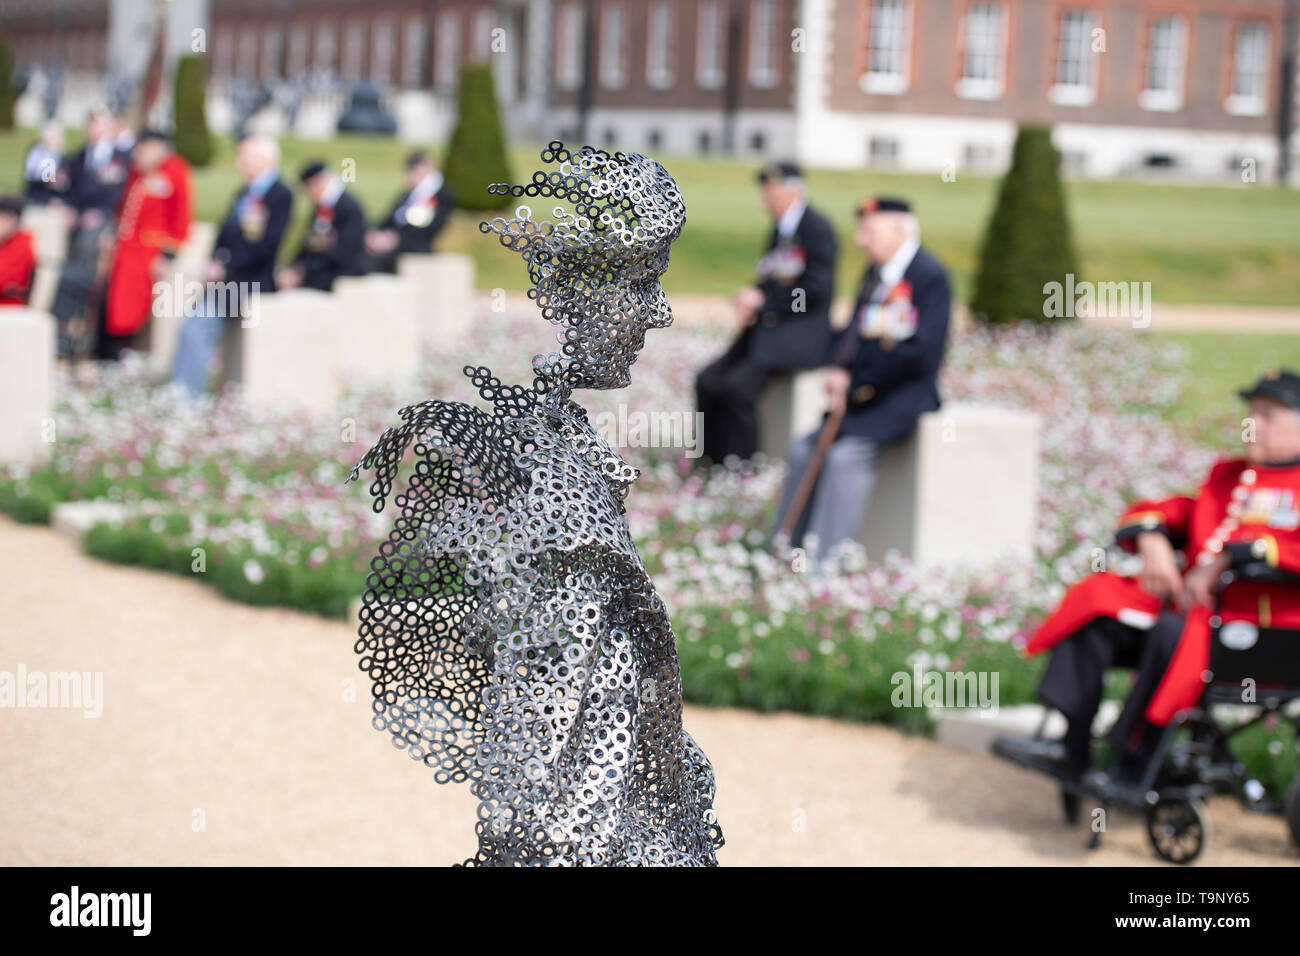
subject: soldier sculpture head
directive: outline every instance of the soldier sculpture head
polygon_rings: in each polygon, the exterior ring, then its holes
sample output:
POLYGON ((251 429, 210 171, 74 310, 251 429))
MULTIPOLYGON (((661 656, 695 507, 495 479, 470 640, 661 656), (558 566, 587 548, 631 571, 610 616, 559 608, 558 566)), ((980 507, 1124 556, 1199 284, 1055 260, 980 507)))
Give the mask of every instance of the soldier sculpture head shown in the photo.
POLYGON ((675 181, 658 162, 639 154, 609 153, 586 146, 571 154, 560 142, 552 142, 541 152, 543 162, 561 164, 555 173, 536 172, 527 186, 496 184, 490 191, 518 196, 554 197, 570 205, 553 209, 554 221, 533 219, 531 208, 519 205, 513 218, 480 223, 481 232, 497 232, 502 244, 522 255, 534 286, 529 295, 537 300, 545 318, 560 326, 563 382, 574 388, 624 388, 648 328, 669 326, 673 317, 659 280, 668 265, 671 244, 680 233, 685 220, 685 205, 675 181))

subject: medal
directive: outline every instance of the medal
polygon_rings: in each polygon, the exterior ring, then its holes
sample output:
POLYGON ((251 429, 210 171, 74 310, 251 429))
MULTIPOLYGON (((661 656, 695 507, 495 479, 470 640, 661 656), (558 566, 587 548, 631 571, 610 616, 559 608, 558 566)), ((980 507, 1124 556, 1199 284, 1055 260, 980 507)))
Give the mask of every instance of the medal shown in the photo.
POLYGON ((427 227, 433 220, 436 200, 429 203, 408 206, 405 212, 405 218, 408 225, 418 228, 427 227))
POLYGON ((239 223, 242 234, 246 240, 253 241, 260 240, 265 233, 267 218, 263 204, 259 201, 254 199, 249 201, 239 219, 239 223))

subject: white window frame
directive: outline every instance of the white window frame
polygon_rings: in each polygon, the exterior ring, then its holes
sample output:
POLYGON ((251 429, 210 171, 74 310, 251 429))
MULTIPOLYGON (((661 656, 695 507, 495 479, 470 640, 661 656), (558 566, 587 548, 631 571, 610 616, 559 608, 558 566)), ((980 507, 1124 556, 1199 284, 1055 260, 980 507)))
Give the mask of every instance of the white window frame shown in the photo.
POLYGON ((1226 112, 1234 115, 1259 116, 1267 113, 1269 93, 1269 66, 1272 54, 1272 33, 1267 23, 1260 21, 1241 21, 1234 32, 1229 94, 1224 104, 1226 112), (1238 93, 1242 47, 1242 35, 1248 31, 1259 37, 1260 57, 1260 66, 1256 73, 1258 77, 1258 92, 1238 93))
POLYGON ((627 30, 627 4, 623 2, 605 3, 600 12, 599 74, 601 85, 607 89, 621 89, 627 85, 628 77, 626 36, 627 30))
POLYGON ((345 21, 343 36, 343 46, 339 72, 343 78, 350 80, 362 79, 366 50, 366 42, 369 38, 362 18, 352 17, 345 21))
POLYGON ((673 42, 677 9, 673 0, 650 0, 647 10, 646 49, 646 82, 651 89, 664 90, 671 88, 675 82, 673 42))
POLYGON ((491 56, 492 32, 496 25, 494 9, 482 8, 474 12, 471 27, 472 32, 470 48, 475 59, 485 60, 491 56))
POLYGON ((236 31, 230 25, 222 25, 216 29, 214 36, 214 75, 224 79, 228 79, 234 74, 237 39, 236 31))
POLYGON ((721 0, 700 0, 697 13, 696 48, 696 83, 701 89, 718 90, 725 84, 725 72, 722 65, 723 55, 723 41, 726 34, 726 20, 721 0))
POLYGON ((1058 21, 1058 34, 1053 69, 1053 84, 1049 89, 1049 99, 1056 104, 1074 106, 1089 106, 1095 102, 1097 93, 1097 55, 1092 49, 1092 33, 1099 26, 1097 14, 1090 7, 1062 8, 1058 21), (1083 48, 1072 52, 1082 53, 1079 63, 1086 76, 1085 82, 1061 82, 1061 66, 1068 52, 1067 21, 1081 17, 1084 21, 1075 39, 1083 48))
POLYGON ((577 90, 582 84, 583 65, 582 61, 583 45, 583 5, 575 0, 570 0, 558 8, 556 15, 556 38, 555 81, 559 89, 568 91, 577 90))
POLYGON ((752 87, 760 89, 769 89, 777 86, 778 78, 775 50, 776 45, 778 9, 776 0, 752 0, 749 9, 749 41, 748 46, 749 82, 752 87))
POLYGON ((289 29, 289 43, 286 67, 290 79, 305 73, 309 68, 311 57, 311 30, 309 22, 303 21, 292 22, 289 29))
POLYGON ((866 70, 860 79, 860 86, 866 93, 892 95, 899 95, 906 92, 910 85, 911 53, 913 25, 913 5, 911 0, 869 0, 868 43, 866 70), (883 12, 887 9, 900 11, 896 16, 897 22, 888 24, 891 32, 896 33, 897 45, 896 53, 898 61, 896 68, 888 71, 875 71, 876 59, 872 53, 880 30, 885 29, 883 12))
POLYGON ((1187 54, 1187 40, 1188 34, 1186 17, 1174 14, 1155 16, 1147 23, 1146 50, 1143 77, 1143 88, 1138 97, 1139 106, 1149 111, 1175 111, 1182 108, 1187 54), (1168 73, 1168 87, 1155 87, 1151 85, 1152 72, 1158 52, 1161 57, 1168 57, 1168 62, 1162 64, 1164 72, 1168 73), (1165 28, 1169 28, 1170 34, 1167 42, 1157 47, 1157 34, 1165 28))
POLYGON ((1006 44, 1007 35, 1008 11, 1006 4, 997 0, 977 0, 968 5, 963 18, 962 47, 960 54, 961 74, 956 85, 956 94, 964 99, 987 100, 1001 99, 1005 91, 1006 44), (991 66, 986 76, 969 75, 967 71, 971 59, 987 61, 991 66), (990 29, 988 23, 981 23, 978 31, 972 29, 978 11, 985 13, 992 12, 995 21, 990 29), (972 49, 976 41, 982 49, 972 49))

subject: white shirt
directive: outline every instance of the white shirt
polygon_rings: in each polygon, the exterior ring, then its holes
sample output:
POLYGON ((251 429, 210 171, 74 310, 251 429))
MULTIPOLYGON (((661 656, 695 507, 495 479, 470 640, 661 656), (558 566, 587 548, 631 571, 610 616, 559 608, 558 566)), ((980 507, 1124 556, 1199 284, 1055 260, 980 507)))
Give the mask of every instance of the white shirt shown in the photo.
POLYGON ((782 215, 778 221, 777 227, 779 236, 783 238, 789 238, 796 231, 806 208, 806 203, 797 199, 782 215))
POLYGON ((906 240, 901 247, 879 269, 881 290, 888 290, 898 283, 903 277, 920 247, 919 240, 906 240))

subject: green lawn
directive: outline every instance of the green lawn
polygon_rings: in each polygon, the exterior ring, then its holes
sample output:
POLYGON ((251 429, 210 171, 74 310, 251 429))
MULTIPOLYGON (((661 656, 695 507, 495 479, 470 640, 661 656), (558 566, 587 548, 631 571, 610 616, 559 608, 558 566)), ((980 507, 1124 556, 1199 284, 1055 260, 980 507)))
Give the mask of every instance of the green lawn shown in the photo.
POLYGON ((1300 337, 1287 334, 1168 332, 1151 334, 1162 340, 1177 342, 1187 349, 1187 360, 1182 381, 1183 392, 1173 414, 1177 424, 1189 426, 1195 435, 1208 444, 1231 450, 1240 448, 1242 420, 1245 416, 1245 405, 1236 394, 1239 389, 1253 383, 1265 369, 1276 366, 1300 369, 1300 337))
MULTIPOLYGON (((1112 180, 1067 184, 1083 277, 1103 281, 1149 281, 1157 301, 1295 305, 1300 271, 1300 191, 1284 191, 1265 184, 1250 186, 1171 186, 1112 180)), ((747 280, 769 227, 759 207, 753 180, 754 163, 727 159, 665 157, 663 161, 679 182, 687 201, 688 220, 665 283, 669 293, 726 293, 747 280)), ((862 268, 861 254, 850 244, 851 208, 868 192, 908 196, 919 214, 926 241, 952 269, 960 295, 968 292, 981 233, 995 194, 996 180, 971 176, 944 183, 939 176, 814 169, 809 172, 812 202, 832 218, 840 232, 842 249, 839 284, 842 294, 852 292, 862 268)), ((355 161, 356 180, 352 187, 373 217, 387 207, 400 185, 400 158, 408 147, 390 140, 343 137, 327 142, 284 141, 285 167, 291 174, 307 157, 355 161)), ((478 261, 480 287, 524 289, 526 278, 517 258, 477 232, 478 215, 458 213, 443 247, 470 253, 478 261)), ((197 173, 199 217, 215 221, 222 215, 236 187, 229 140, 221 138, 213 165, 197 173)), ((22 153, 34 137, 30 130, 0 134, 0 188, 12 189, 20 182, 22 153)), ((517 180, 535 168, 537 147, 522 144, 513 150, 517 180)), ((299 203, 299 228, 307 209, 299 203)))

